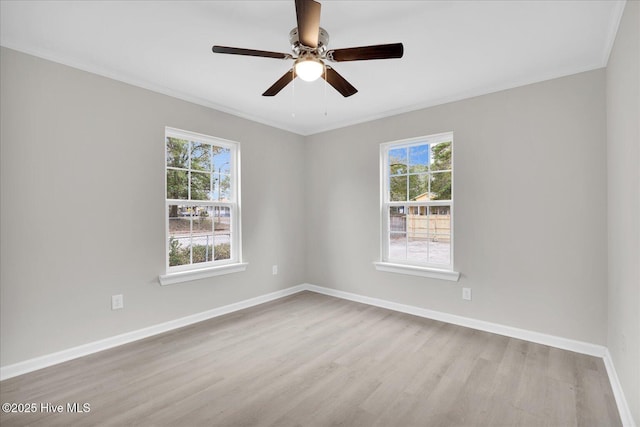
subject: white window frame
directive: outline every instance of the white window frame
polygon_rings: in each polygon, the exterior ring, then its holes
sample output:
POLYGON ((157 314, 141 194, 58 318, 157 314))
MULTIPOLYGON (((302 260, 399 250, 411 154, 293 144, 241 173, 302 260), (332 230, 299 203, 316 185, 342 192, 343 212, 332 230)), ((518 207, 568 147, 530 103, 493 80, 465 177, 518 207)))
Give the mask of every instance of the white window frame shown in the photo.
POLYGON ((247 263, 242 263, 241 232, 240 187, 240 144, 235 142, 211 136, 174 128, 166 127, 164 142, 165 159, 164 174, 164 192, 165 202, 164 206, 165 224, 165 274, 159 276, 160 285, 166 285, 224 274, 234 273, 245 270, 247 263), (167 155, 166 142, 168 137, 209 144, 225 148, 230 150, 230 177, 229 200, 223 201, 209 200, 167 199, 167 155), (230 258, 226 260, 214 260, 206 262, 176 266, 169 266, 170 239, 169 220, 168 210, 170 205, 199 206, 212 208, 219 207, 228 207, 230 212, 230 258))
POLYGON ((380 271, 420 276, 455 281, 459 279, 460 273, 454 271, 454 171, 454 146, 453 131, 385 143, 380 145, 380 261, 374 262, 376 269, 380 271), (431 145, 451 141, 451 172, 452 188, 450 201, 409 201, 393 202, 389 200, 390 175, 387 167, 389 159, 389 151, 395 148, 402 148, 427 144, 431 145), (414 260, 401 260, 389 258, 389 237, 390 233, 389 210, 391 206, 424 206, 428 207, 435 206, 450 206, 450 261, 449 265, 431 264, 427 262, 418 262, 414 260))

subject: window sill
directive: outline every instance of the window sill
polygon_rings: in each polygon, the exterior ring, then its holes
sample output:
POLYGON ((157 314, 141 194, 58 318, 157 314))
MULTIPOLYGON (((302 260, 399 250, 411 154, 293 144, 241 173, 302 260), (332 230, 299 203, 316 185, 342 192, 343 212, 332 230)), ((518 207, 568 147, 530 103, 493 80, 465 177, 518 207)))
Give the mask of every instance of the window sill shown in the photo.
POLYGON ((396 264, 384 262, 374 262, 376 270, 394 273, 419 276, 439 279, 457 282, 460 276, 459 272, 447 270, 415 266, 410 265, 396 264))
POLYGON ((239 272, 246 270, 248 263, 235 263, 219 266, 171 273, 159 276, 159 281, 162 286, 174 284, 221 275, 229 274, 239 272))

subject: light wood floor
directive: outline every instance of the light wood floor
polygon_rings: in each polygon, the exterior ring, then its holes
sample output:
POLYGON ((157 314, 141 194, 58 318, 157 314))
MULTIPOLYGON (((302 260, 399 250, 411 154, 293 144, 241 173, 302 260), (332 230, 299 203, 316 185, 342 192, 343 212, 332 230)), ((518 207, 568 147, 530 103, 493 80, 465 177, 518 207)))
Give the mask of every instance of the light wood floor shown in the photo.
POLYGON ((1 402, 90 403, 90 413, 60 414, 0 414, 0 424, 4 427, 17 425, 60 426, 88 425, 259 426, 466 426, 479 425, 616 426, 621 424, 605 369, 601 359, 308 292, 302 293, 1 382, 1 402))

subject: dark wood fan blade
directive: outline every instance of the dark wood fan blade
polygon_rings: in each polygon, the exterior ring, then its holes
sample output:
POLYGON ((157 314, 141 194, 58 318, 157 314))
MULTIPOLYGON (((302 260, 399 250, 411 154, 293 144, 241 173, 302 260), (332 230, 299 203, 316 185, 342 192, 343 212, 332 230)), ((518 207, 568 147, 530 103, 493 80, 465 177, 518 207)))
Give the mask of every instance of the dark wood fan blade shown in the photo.
POLYGON ((292 81, 297 77, 293 68, 286 73, 269 88, 261 96, 274 96, 278 93, 292 81))
POLYGON ((327 59, 338 62, 364 60, 399 58, 403 56, 404 49, 402 43, 394 43, 390 44, 376 45, 360 47, 337 49, 328 51, 326 55, 327 59))
POLYGON ((356 88, 354 87, 345 79, 333 69, 329 67, 326 67, 326 73, 322 75, 324 79, 333 87, 345 97, 348 97, 358 92, 356 88))
POLYGON ((298 34, 299 41, 304 45, 311 48, 317 48, 320 24, 321 4, 313 0, 295 0, 298 34))
POLYGON ((221 46, 214 45, 211 50, 215 53, 231 54, 261 57, 275 58, 280 59, 284 59, 291 58, 291 55, 283 53, 274 52, 258 50, 240 48, 221 46))

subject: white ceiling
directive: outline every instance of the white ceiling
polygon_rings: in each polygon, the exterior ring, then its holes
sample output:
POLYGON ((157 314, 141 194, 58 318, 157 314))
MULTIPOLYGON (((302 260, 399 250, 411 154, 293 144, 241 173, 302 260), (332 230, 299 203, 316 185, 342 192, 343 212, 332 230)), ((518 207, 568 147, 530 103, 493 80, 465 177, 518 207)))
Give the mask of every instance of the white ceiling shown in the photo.
POLYGON ((330 33, 330 49, 386 43, 404 42, 405 52, 403 59, 334 63, 334 68, 360 91, 355 96, 344 98, 322 80, 307 84, 298 79, 274 97, 261 97, 262 93, 291 67, 291 61, 211 53, 213 44, 289 53, 288 32, 296 26, 294 0, 280 1, 0 1, 0 45, 18 50, 305 135, 408 111, 606 66, 625 1, 604 0, 531 1, 322 1, 321 25, 330 33))

